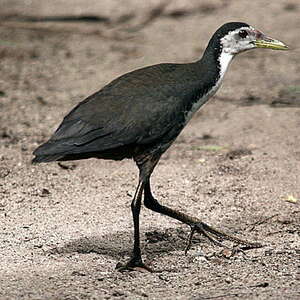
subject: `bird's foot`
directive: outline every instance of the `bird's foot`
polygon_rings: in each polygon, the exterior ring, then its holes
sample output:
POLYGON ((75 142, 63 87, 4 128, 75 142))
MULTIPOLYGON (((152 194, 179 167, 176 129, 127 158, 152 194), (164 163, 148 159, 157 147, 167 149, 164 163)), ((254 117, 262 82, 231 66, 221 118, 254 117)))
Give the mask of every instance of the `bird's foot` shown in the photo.
POLYGON ((230 235, 214 228, 202 222, 201 222, 190 225, 191 229, 191 231, 185 253, 187 253, 190 248, 192 241, 193 236, 195 232, 197 232, 203 235, 207 238, 214 244, 220 246, 224 248, 229 248, 221 242, 221 241, 225 240, 233 242, 239 245, 241 245, 249 249, 263 247, 263 245, 259 243, 247 241, 230 235))
POLYGON ((151 268, 144 264, 141 258, 138 258, 132 257, 128 262, 124 264, 119 262, 116 266, 116 270, 120 271, 121 272, 135 271, 144 272, 148 272, 152 273, 153 271, 151 268))

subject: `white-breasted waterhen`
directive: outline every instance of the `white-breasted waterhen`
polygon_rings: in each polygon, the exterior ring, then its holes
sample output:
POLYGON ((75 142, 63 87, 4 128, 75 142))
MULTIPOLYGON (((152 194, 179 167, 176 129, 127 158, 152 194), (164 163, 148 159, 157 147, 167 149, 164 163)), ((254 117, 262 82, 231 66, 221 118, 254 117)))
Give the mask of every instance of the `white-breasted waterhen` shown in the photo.
POLYGON ((229 240, 250 247, 256 247, 260 244, 244 241, 217 230, 206 224, 199 219, 162 205, 153 197, 150 187, 150 177, 161 156, 172 144, 194 114, 219 88, 229 64, 235 55, 244 51, 257 48, 265 48, 281 50, 289 49, 284 43, 269 37, 245 23, 237 22, 223 24, 213 35, 201 59, 195 62, 183 64, 166 63, 150 66, 130 72, 114 80, 100 90, 81 102, 68 114, 50 139, 34 151, 34 163, 85 159, 94 157, 104 159, 121 160, 125 158, 133 158, 139 169, 139 182, 131 205, 134 227, 134 243, 132 255, 127 263, 119 266, 119 270, 128 270, 138 268, 144 268, 150 270, 142 261, 140 245, 139 218, 143 194, 145 206, 152 210, 176 219, 190 226, 193 232, 200 233, 219 244, 219 240, 229 240))

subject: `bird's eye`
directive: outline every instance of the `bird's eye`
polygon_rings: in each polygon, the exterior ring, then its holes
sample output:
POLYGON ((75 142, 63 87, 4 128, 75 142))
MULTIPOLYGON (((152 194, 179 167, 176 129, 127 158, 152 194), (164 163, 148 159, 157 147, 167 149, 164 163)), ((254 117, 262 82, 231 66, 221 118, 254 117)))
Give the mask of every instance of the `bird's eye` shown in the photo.
POLYGON ((242 38, 246 38, 248 36, 248 32, 245 30, 240 30, 239 32, 239 36, 242 38))

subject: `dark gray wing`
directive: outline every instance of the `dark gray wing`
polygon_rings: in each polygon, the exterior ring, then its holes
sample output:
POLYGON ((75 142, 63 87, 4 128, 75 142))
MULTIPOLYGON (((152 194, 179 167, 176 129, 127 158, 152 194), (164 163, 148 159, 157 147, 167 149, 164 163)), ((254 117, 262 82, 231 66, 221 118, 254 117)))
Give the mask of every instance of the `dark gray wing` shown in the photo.
POLYGON ((38 148, 34 153, 37 156, 65 155, 92 152, 99 152, 129 144, 149 144, 157 141, 171 131, 173 132, 180 131, 183 125, 185 108, 183 93, 181 86, 187 86, 180 84, 180 80, 174 71, 182 66, 177 64, 162 64, 134 71, 118 78, 80 103, 66 116, 61 124, 49 141, 38 148))

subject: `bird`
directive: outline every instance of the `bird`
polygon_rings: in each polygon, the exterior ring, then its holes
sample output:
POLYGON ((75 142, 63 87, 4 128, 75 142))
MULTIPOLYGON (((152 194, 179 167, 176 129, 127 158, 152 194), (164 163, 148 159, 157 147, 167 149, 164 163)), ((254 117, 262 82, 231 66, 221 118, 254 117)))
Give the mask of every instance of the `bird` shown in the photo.
POLYGON ((131 204, 131 208, 133 219, 133 247, 131 255, 126 262, 117 264, 117 269, 121 271, 144 269, 148 271, 154 271, 143 262, 140 244, 140 229, 139 224, 141 205, 153 211, 170 217, 190 226, 191 234, 195 232, 202 234, 214 243, 227 240, 249 247, 257 247, 261 244, 243 240, 214 228, 197 218, 161 204, 152 194, 150 180, 151 175, 163 154, 173 143, 198 109, 206 103, 216 92, 219 88, 230 63, 237 54, 246 51, 257 48, 265 48, 277 50, 287 50, 288 46, 281 41, 268 37, 262 32, 243 22, 229 22, 218 28, 211 38, 201 58, 191 63, 163 63, 144 67, 122 75, 82 101, 67 114, 57 129, 48 141, 38 147, 33 153, 33 163, 76 160, 92 158, 116 160, 133 159, 139 170, 138 183, 131 204))

